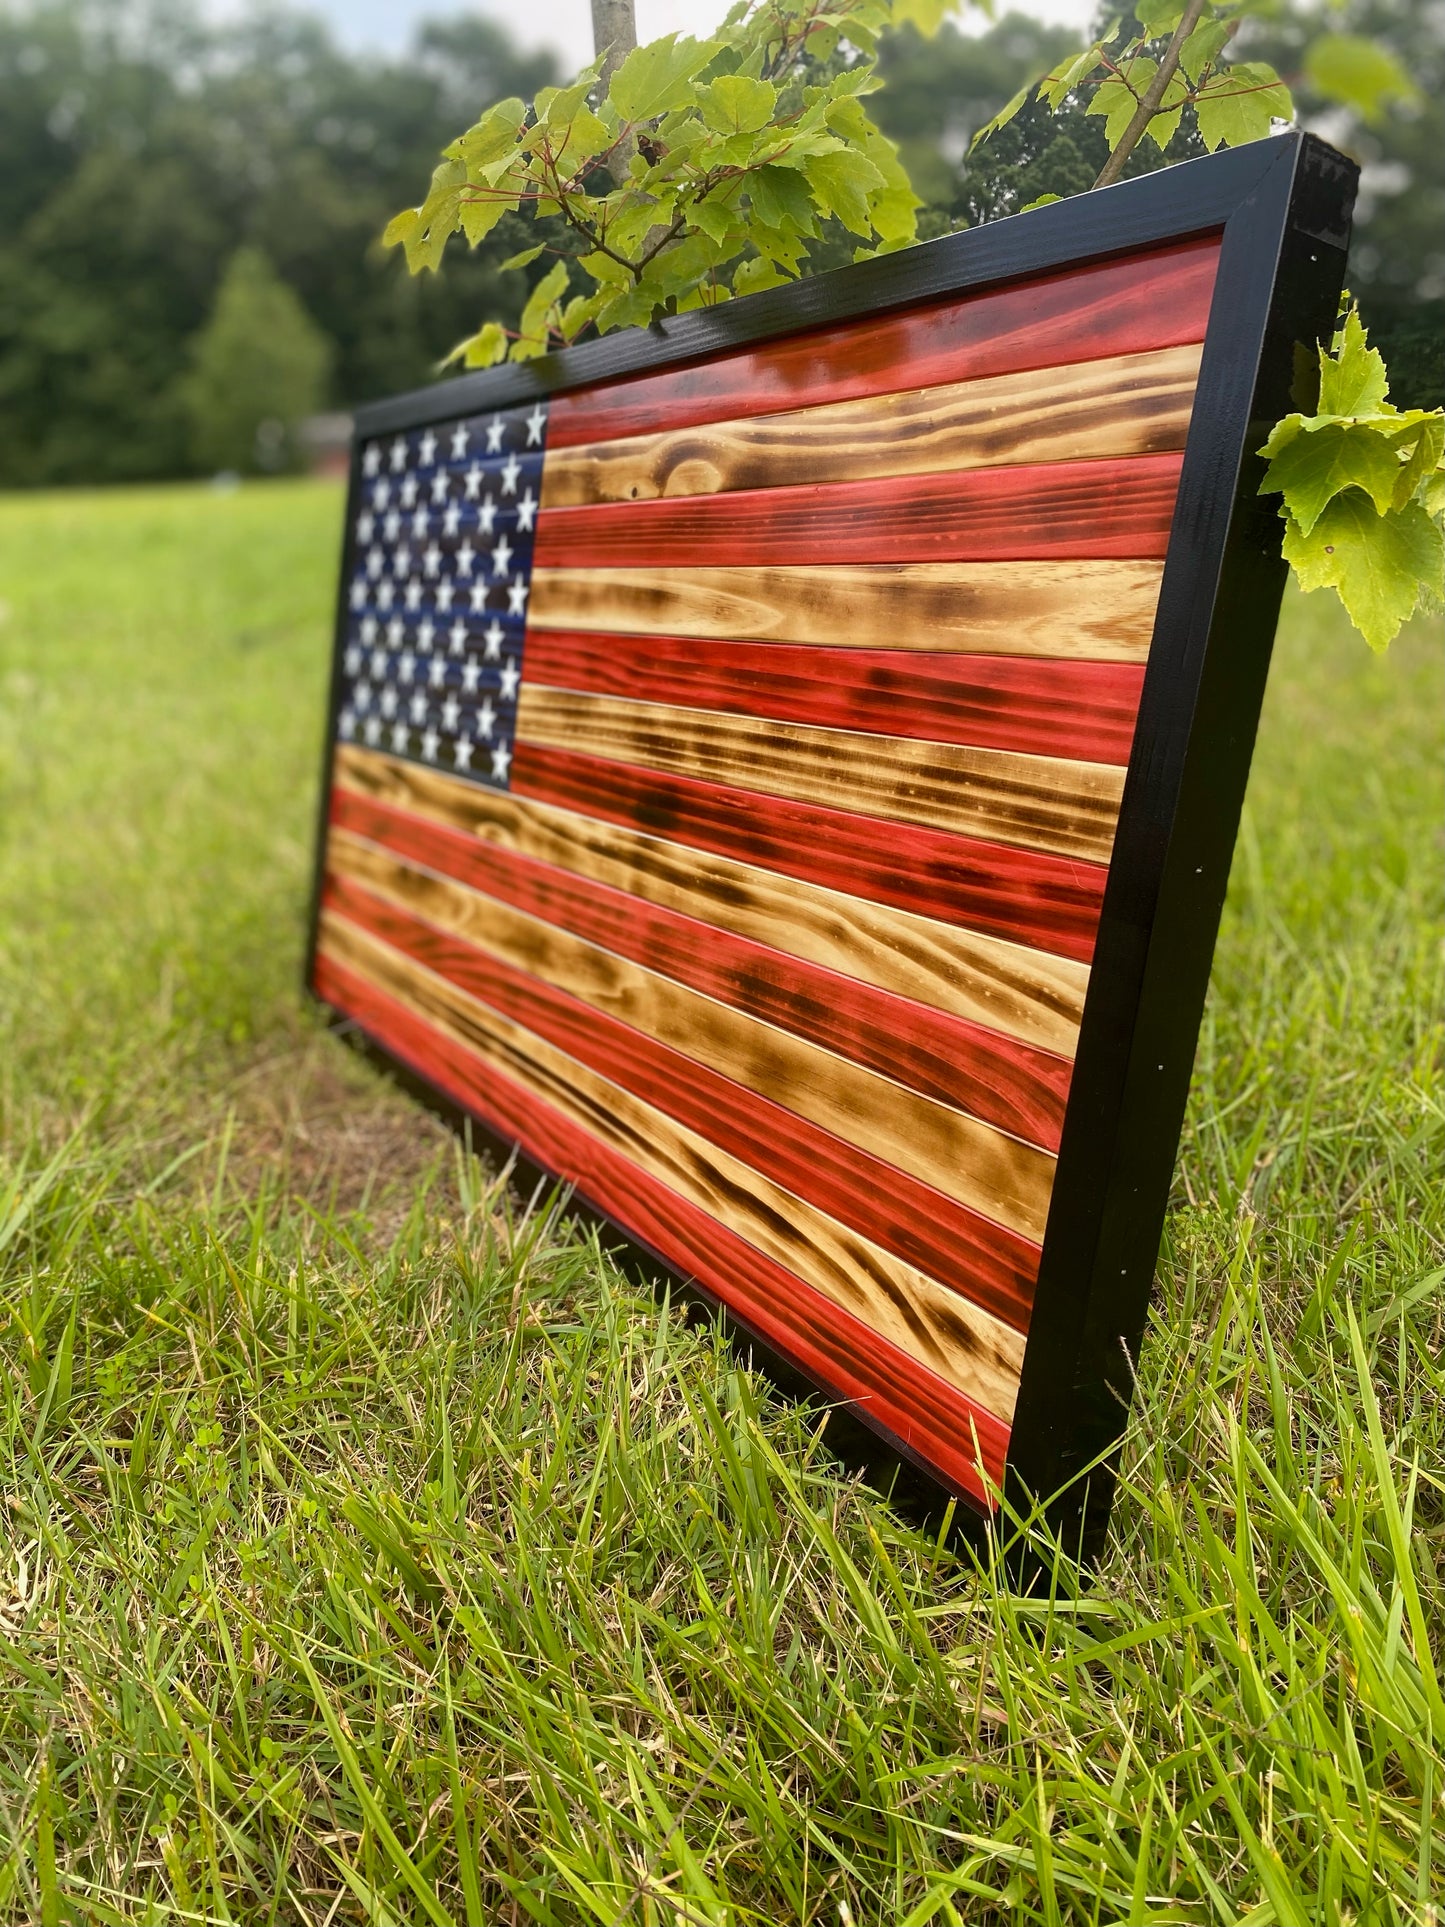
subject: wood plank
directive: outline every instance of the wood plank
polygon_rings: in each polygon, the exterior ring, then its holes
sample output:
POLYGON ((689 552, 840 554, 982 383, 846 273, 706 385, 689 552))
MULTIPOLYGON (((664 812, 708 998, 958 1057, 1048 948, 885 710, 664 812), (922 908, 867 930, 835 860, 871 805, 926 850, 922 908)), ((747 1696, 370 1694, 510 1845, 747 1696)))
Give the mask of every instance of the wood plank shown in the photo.
POLYGON ((1002 1482, 1008 1427, 853 1316, 542 1099, 324 952, 317 960, 315 984, 318 994, 439 1091, 514 1141, 709 1294, 738 1312, 762 1337, 814 1378, 864 1406, 875 1421, 921 1453, 961 1490, 988 1499, 980 1467, 995 1487, 1002 1482))
POLYGON ((332 912, 322 918, 321 953, 362 976, 498 1071, 518 1082, 713 1217, 1006 1423, 1013 1409, 1023 1352, 1021 1335, 845 1227, 682 1125, 332 912))
POLYGON ((1124 765, 1129 758, 1143 677, 1143 665, 859 649, 820 648, 767 642, 702 642, 684 638, 544 630, 529 635, 527 673, 536 683, 577 693, 603 694, 829 727, 1124 765))
POLYGON ((476 947, 334 871, 326 879, 325 906, 647 1102, 794 1193, 1022 1332, 1028 1324, 1040 1247, 860 1149, 610 1016, 552 988, 519 966, 476 947))
POLYGON ((492 959, 514 968, 677 1054, 679 1076, 696 1062, 776 1107, 785 1126, 792 1113, 1036 1244, 1042 1241, 1054 1175, 1054 1157, 964 1113, 558 927, 433 873, 417 869, 383 850, 340 833, 328 840, 328 869, 492 959))
POLYGON ((331 826, 565 929, 855 1062, 1056 1153, 1071 1076, 1071 1060, 867 983, 614 888, 338 789, 330 811, 331 826))
POLYGON ((936 385, 1203 341, 1220 250, 1217 233, 1130 257, 970 295, 952 295, 900 312, 815 329, 687 367, 611 381, 550 399, 548 450, 798 407, 801 401, 828 403, 896 390, 903 369, 908 386, 936 385))
POLYGON ((516 727, 517 759, 525 746, 559 750, 795 800, 1102 863, 1110 856, 1124 777, 1116 766, 756 720, 658 704, 576 694, 527 681, 519 694, 516 727))
MULTIPOLYGON (((904 869, 910 890, 950 904, 993 885, 987 904, 1013 925, 1035 920, 1063 930, 1053 950, 1096 917, 1103 870, 986 845, 977 858, 977 878, 966 868, 969 846, 926 832, 888 828, 871 855, 854 849, 854 868, 831 815, 785 804, 773 845, 763 826, 726 803, 709 816, 702 785, 658 799, 673 811, 674 840, 647 834, 608 817, 492 790, 372 751, 342 744, 336 752, 335 820, 380 842, 399 813, 476 841, 484 862, 509 851, 820 966, 1071 1059, 1089 974, 1078 953, 1054 955, 978 933, 833 885, 876 882, 880 891, 904 869), (710 849, 732 828, 743 831, 742 854, 806 863, 814 846, 825 874, 818 882, 710 849), (1061 872, 1055 898, 1036 902, 1050 882, 1049 867, 1061 872), (1009 896, 1005 859, 1021 866, 1009 896)), ((599 800, 631 825, 643 808, 629 792, 610 791, 599 800)), ((605 775, 631 778, 620 766, 604 766, 605 775)))
POLYGON ((1122 457, 1184 448, 1202 348, 1192 345, 899 392, 547 451, 540 504, 543 509, 701 495, 802 484, 819 485, 1005 465, 1122 457))
POLYGON ((724 495, 547 510, 538 514, 534 558, 538 568, 676 567, 821 563, 898 563, 1110 558, 1162 559, 1167 549, 1182 457, 1166 454, 841 483, 827 487, 742 490, 724 495))
POLYGON ((527 635, 550 629, 934 652, 943 651, 1141 663, 1148 659, 1162 568, 1155 561, 1045 561, 839 566, 536 569, 532 579, 527 635))

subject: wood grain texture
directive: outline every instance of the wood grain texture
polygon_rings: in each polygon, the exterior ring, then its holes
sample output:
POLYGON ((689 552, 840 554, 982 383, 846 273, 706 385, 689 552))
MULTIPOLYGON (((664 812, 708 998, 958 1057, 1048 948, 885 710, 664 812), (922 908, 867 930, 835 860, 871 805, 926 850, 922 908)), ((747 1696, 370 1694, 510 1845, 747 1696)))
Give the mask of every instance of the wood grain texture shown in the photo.
POLYGON ((602 694, 814 725, 1104 763, 1128 764, 1143 676, 1142 665, 800 646, 770 642, 703 642, 685 638, 542 630, 528 637, 527 675, 539 684, 578 693, 602 694))
POLYGON ((1041 1244, 1054 1174, 1053 1156, 969 1115, 567 931, 428 871, 420 870, 383 850, 340 833, 328 841, 329 869, 472 947, 677 1053, 682 1063, 697 1062, 788 1114, 792 1113, 1033 1242, 1041 1244))
POLYGON ((891 996, 856 978, 770 948, 717 926, 448 828, 338 790, 333 797, 330 824, 417 865, 457 881, 726 1003, 1043 1148, 1056 1153, 1071 1075, 1070 1060, 905 997, 891 996))
POLYGON ((589 1201, 717 1299, 745 1318, 758 1333, 820 1382, 864 1406, 872 1418, 933 1464, 959 1489, 989 1502, 987 1480, 1000 1485, 1009 1437, 1002 1422, 676 1191, 670 1190, 617 1150, 339 961, 322 953, 314 971, 316 992, 452 1101, 479 1117, 579 1190, 589 1201))
POLYGON ((535 745, 780 797, 1101 863, 1109 860, 1124 777, 1116 766, 790 724, 555 690, 529 680, 518 695, 516 753, 535 745))
MULTIPOLYGON (((1087 965, 1075 956, 1048 955, 812 881, 698 846, 711 820, 678 813, 669 830, 681 833, 677 841, 513 793, 505 794, 369 750, 342 745, 336 753, 333 819, 376 841, 386 842, 400 816, 474 842, 483 865, 505 852, 569 873, 864 983, 1071 1059, 1088 979, 1087 965)), ((890 841, 875 860, 895 873, 904 860, 915 885, 944 895, 948 879, 930 871, 936 850, 900 849, 890 825, 890 841)), ((807 860, 809 827, 835 859, 829 881, 837 880, 843 853, 827 841, 827 823, 800 826, 796 842, 787 841, 793 825, 780 825, 778 844, 807 860)), ((978 858, 985 875, 991 856, 1077 872, 1086 880, 1103 877, 1102 869, 1030 858, 998 846, 978 858)), ((1015 921, 1022 920, 1030 877, 1025 876, 1006 907, 1015 921)), ((1069 905, 1080 918, 1097 916, 1097 894, 1069 905)), ((743 821, 735 805, 720 815, 722 825, 743 821)), ((957 861, 957 840, 933 838, 957 861)))
POLYGON ((848 647, 1144 663, 1149 652, 1162 570, 1158 561, 1073 561, 841 566, 536 569, 532 578, 528 635, 549 629, 848 647))
POLYGON ((548 451, 540 500, 544 509, 927 474, 992 466, 1121 457, 1183 449, 1202 350, 1192 345, 900 392, 548 451))
POLYGON ((907 311, 821 328, 682 368, 620 379, 551 398, 548 431, 548 452, 578 445, 884 393, 898 389, 902 370, 909 386, 931 386, 1199 342, 1204 338, 1219 255, 1219 236, 1212 235, 1119 260, 1061 272, 999 289, 935 300, 907 311))
POLYGON ((642 1099, 896 1256, 968 1298, 1017 1331, 1027 1327, 1040 1247, 769 1100, 750 1092, 699 1062, 542 982, 525 970, 415 915, 400 904, 334 872, 326 880, 325 906, 642 1099))
POLYGON ((1167 548, 1182 456, 1165 454, 838 483, 831 486, 742 490, 722 495, 547 510, 538 515, 534 557, 537 568, 674 567, 841 563, 906 563, 1069 559, 1162 559, 1167 548))
POLYGON ((1005 1422, 1012 1411, 1024 1349, 1020 1334, 855 1233, 692 1131, 336 914, 324 912, 320 952, 367 979, 449 1037, 604 1141, 671 1190, 676 1191, 1005 1422))

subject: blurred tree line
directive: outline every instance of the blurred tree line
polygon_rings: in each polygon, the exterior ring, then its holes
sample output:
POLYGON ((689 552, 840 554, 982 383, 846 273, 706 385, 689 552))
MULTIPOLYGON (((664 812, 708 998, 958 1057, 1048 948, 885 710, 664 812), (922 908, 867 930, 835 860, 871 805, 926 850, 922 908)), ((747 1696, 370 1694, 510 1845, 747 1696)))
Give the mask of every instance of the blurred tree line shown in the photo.
MULTIPOLYGON (((415 281, 376 241, 390 213, 421 195, 440 147, 495 97, 532 93, 559 76, 549 54, 523 54, 491 19, 462 15, 422 26, 405 58, 389 61, 344 54, 317 20, 279 9, 216 25, 185 0, 0 0, 0 486, 135 480, 233 466, 283 466, 291 451, 277 437, 299 415, 416 385, 483 315, 515 321, 521 286, 496 265, 531 237, 511 216, 473 257, 449 258, 445 273, 415 281)), ((1099 121, 1026 112, 971 158, 970 137, 1021 85, 1074 47, 1078 36, 1011 13, 983 35, 894 36, 882 56, 888 86, 874 104, 927 202, 923 234, 998 217, 1045 192, 1076 192, 1091 181, 1106 153, 1099 121)), ((1331 19, 1393 43, 1423 91, 1417 111, 1373 129, 1321 117, 1321 129, 1367 163, 1353 285, 1394 374, 1397 402, 1435 405, 1445 397, 1445 0, 1321 0, 1331 19)), ((1294 25, 1258 34, 1262 53, 1290 76, 1294 25)))

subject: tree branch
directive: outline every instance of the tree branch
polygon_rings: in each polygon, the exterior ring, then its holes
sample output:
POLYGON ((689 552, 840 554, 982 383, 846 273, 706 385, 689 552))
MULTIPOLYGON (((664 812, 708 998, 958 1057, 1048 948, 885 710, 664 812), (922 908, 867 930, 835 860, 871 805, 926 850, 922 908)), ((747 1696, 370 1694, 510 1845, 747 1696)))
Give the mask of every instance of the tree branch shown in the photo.
POLYGON ((1119 142, 1109 157, 1093 185, 1096 189, 1115 183, 1120 177, 1130 155, 1160 108, 1169 85, 1178 69, 1183 48, 1203 13, 1207 0, 1188 0, 1184 11, 1157 70, 1119 142))

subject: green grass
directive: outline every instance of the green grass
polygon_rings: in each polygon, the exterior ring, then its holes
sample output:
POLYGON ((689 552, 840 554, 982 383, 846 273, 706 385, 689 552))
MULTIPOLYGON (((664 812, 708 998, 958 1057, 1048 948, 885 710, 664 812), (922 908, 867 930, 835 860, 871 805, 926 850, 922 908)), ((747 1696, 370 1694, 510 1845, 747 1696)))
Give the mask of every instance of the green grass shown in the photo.
POLYGON ((1107 1564, 1079 1597, 1023 1601, 916 1530, 830 1460, 820 1416, 780 1403, 703 1330, 631 1287, 546 1199, 518 1200, 299 1011, 296 991, 338 495, 315 485, 16 499, 0 507, 0 1920, 32 1922, 881 1923, 1433 1923, 1445 1880, 1445 1319, 1442 1315, 1441 647, 1421 625, 1379 664, 1315 602, 1288 603, 1209 1006, 1107 1564))

